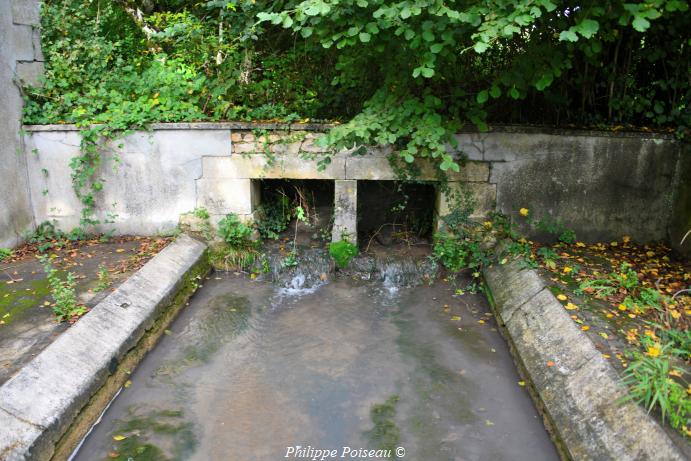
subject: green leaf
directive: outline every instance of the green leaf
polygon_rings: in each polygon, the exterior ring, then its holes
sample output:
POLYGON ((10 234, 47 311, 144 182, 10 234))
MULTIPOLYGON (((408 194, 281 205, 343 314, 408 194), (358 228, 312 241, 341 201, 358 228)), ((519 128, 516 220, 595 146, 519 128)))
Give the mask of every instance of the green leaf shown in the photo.
POLYGON ((359 35, 359 38, 361 42, 365 43, 370 42, 371 36, 369 33, 365 32, 361 32, 359 35))
POLYGON ((583 36, 588 39, 592 37, 598 32, 599 28, 599 24, 597 21, 590 19, 586 19, 578 24, 578 32, 583 36))
POLYGON ((291 16, 287 15, 286 15, 283 20, 282 23, 283 28, 290 28, 293 24, 293 20, 291 16))
POLYGON ((636 15, 634 19, 632 24, 635 30, 639 32, 645 32, 650 26, 650 22, 646 19, 644 17, 636 15))
POLYGON ((426 41, 430 42, 434 41, 435 37, 433 33, 431 31, 427 30, 422 33, 422 38, 426 41))
POLYGON ((443 44, 439 43, 435 43, 437 44, 433 44, 430 48, 430 51, 435 54, 439 53, 443 48, 443 44))
POLYGON ((300 32, 303 38, 307 38, 311 36, 313 32, 313 29, 310 27, 306 27, 302 29, 301 30, 300 32))
POLYGON ((484 42, 476 42, 473 47, 476 52, 480 54, 487 50, 489 48, 489 44, 484 42))
POLYGON ((559 36, 559 40, 562 41, 567 41, 574 42, 578 41, 578 37, 576 33, 572 30, 570 29, 568 30, 562 31, 559 36))
POLYGON ((476 101, 480 104, 484 104, 488 99, 488 92, 487 90, 483 90, 479 92, 476 97, 476 101))
POLYGON ((406 29, 404 33, 404 38, 407 40, 411 40, 416 35, 414 31, 411 29, 406 29))
POLYGON ((518 99, 520 96, 520 92, 514 87, 509 91, 509 95, 514 99, 518 99))
POLYGON ((421 73, 423 77, 427 78, 431 78, 434 74, 435 73, 434 69, 427 67, 422 67, 421 69, 421 73))
POLYGON ((357 3, 357 6, 364 8, 368 6, 368 4, 367 0, 357 0, 356 5, 357 3))
POLYGON ((535 85, 538 90, 542 91, 549 86, 550 86, 553 80, 553 73, 550 71, 546 72, 535 85))
POLYGON ((411 15, 411 11, 408 7, 404 7, 400 12, 400 16, 402 19, 406 19, 410 17, 411 15))
POLYGON ((497 98, 501 95, 501 91, 499 87, 497 85, 493 85, 490 90, 490 92, 489 92, 492 97, 496 99, 497 98))

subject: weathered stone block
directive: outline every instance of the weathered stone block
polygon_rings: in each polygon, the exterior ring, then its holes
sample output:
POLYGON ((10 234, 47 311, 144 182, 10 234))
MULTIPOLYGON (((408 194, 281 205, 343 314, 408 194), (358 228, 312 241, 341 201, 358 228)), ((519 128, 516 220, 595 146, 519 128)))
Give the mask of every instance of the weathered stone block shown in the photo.
POLYGON ((218 215, 225 215, 229 213, 235 213, 240 215, 251 214, 259 203, 259 185, 250 179, 224 178, 203 178, 196 181, 197 187, 197 207, 205 207, 211 214, 218 215))
MULTIPOLYGON (((469 191, 476 203, 475 209, 469 218, 476 219, 482 219, 488 216, 489 213, 495 210, 496 198, 496 184, 480 183, 450 182, 449 187, 452 192, 462 192, 465 190, 469 191)), ((439 192, 437 202, 437 216, 444 216, 448 214, 453 206, 448 195, 443 193, 439 192)), ((438 228, 442 225, 439 221, 438 228)))
POLYGON ((345 239, 357 245, 357 181, 353 180, 335 180, 334 215, 334 222, 332 232, 332 241, 335 242, 345 239))
POLYGON ((32 61, 30 62, 18 62, 16 70, 17 76, 23 84, 35 87, 41 86, 41 78, 44 72, 44 63, 40 61, 32 61))
MULTIPOLYGON (((346 179, 372 180, 398 180, 399 178, 386 157, 382 156, 368 155, 363 156, 346 156, 346 179)), ((489 178, 489 164, 482 162, 468 162, 462 167, 458 173, 450 170, 446 172, 447 177, 449 181, 477 182, 486 182, 489 178)), ((434 181, 438 180, 438 166, 432 162, 425 159, 418 159, 415 164, 419 171, 419 175, 416 179, 434 181)))
POLYGON ((11 8, 12 14, 12 20, 14 24, 31 25, 40 25, 40 12, 41 2, 37 0, 12 0, 11 8))
POLYGON ((333 158, 331 163, 324 170, 319 171, 317 167, 317 161, 307 160, 293 156, 278 156, 271 165, 266 155, 250 155, 242 156, 236 155, 231 157, 203 158, 203 177, 208 178, 214 177, 225 178, 231 178, 278 179, 282 178, 291 179, 342 179, 345 174, 345 163, 343 159, 333 158))

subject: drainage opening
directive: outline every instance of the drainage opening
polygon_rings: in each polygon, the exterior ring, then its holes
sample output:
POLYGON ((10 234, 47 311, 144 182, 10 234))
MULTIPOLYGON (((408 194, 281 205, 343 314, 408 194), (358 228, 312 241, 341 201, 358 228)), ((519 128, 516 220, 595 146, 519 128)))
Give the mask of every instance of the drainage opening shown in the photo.
POLYGON ((308 245, 319 242, 329 242, 331 238, 331 230, 333 222, 334 196, 334 182, 330 180, 303 180, 265 179, 259 180, 260 202, 255 215, 255 220, 261 236, 268 239, 295 238, 297 228, 297 236, 296 243, 304 245, 308 245))
POLYGON ((408 183, 397 181, 358 181, 358 241, 363 251, 375 251, 380 248, 400 247, 410 249, 418 247, 424 251, 429 251, 433 229, 433 223, 436 193, 436 185, 429 183, 408 183))

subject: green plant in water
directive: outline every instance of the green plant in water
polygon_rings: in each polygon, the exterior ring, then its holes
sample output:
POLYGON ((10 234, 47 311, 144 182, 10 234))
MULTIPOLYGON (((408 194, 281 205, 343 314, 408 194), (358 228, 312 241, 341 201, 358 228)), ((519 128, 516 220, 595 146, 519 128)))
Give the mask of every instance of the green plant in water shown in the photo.
POLYGON ((258 212, 258 218, 256 222, 256 226, 262 238, 278 239, 280 233, 286 230, 292 214, 288 197, 282 190, 278 190, 267 202, 259 207, 258 212))
POLYGON ((398 396, 394 395, 381 404, 375 404, 370 411, 370 416, 374 425, 372 429, 366 432, 366 435, 377 448, 384 450, 391 450, 393 452, 400 442, 400 430, 397 426, 394 420, 396 412, 396 406, 399 400, 398 396))
POLYGON ((328 245, 330 255, 335 261, 337 266, 342 269, 348 266, 351 260, 358 254, 357 246, 344 239, 337 242, 333 242, 328 245))
POLYGON ((48 257, 44 255, 39 258, 44 268, 50 288, 51 295, 54 301, 52 308, 59 322, 69 320, 76 316, 80 316, 86 312, 85 307, 77 305, 76 290, 76 281, 73 273, 68 272, 64 280, 60 278, 59 271, 52 266, 48 257))

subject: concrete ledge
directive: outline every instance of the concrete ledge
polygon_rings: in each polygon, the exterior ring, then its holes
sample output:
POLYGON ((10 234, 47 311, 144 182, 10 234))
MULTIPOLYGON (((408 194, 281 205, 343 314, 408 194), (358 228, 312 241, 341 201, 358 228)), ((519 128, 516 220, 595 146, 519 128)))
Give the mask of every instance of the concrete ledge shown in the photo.
MULTIPOLYGON (((567 128, 559 128, 547 126, 509 125, 492 125, 487 132, 480 132, 473 126, 467 125, 460 128, 459 133, 476 133, 480 134, 493 133, 544 134, 597 137, 627 137, 645 139, 654 139, 675 140, 674 134, 670 133, 646 131, 609 131, 567 128)), ((305 131, 325 131, 338 125, 329 123, 275 123, 229 121, 225 122, 189 122, 167 123, 152 123, 147 127, 153 130, 199 129, 264 130, 305 131)), ((75 124, 47 124, 45 125, 23 125, 23 130, 28 132, 41 131, 80 131, 75 124)))
POLYGON ((577 327, 559 302, 545 286, 536 271, 522 268, 515 261, 505 265, 495 265, 485 270, 484 274, 495 315, 521 373, 525 375, 532 396, 554 438, 562 458, 577 460, 684 460, 685 456, 664 431, 643 409, 633 402, 618 403, 627 392, 614 369, 603 357, 586 335, 577 327))
MULTIPOLYGON (((187 280, 193 271, 199 272, 200 265, 206 268, 205 251, 206 245, 187 236, 181 236, 150 261, 0 388, 0 460, 44 460, 52 457, 58 444, 85 406, 117 371, 119 366, 138 345, 152 327, 158 318, 173 308, 176 295, 193 281, 187 280)), ((136 364, 128 361, 128 367, 136 364)))

